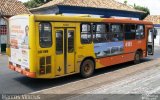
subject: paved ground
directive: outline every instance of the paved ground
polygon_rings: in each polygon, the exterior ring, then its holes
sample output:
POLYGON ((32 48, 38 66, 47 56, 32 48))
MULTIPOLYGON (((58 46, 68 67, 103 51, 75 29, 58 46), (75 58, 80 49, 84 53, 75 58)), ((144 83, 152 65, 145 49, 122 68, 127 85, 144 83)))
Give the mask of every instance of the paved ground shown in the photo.
MULTIPOLYGON (((18 94, 29 93, 37 91, 44 89, 46 89, 54 87, 56 88, 58 86, 62 87, 62 85, 64 85, 72 83, 79 81, 88 80, 86 79, 82 79, 78 76, 80 75, 74 75, 61 78, 53 79, 48 79, 44 80, 40 79, 31 79, 21 75, 21 74, 15 72, 8 69, 7 64, 7 58, 5 55, 1 55, 3 56, 0 56, 0 95, 1 93, 6 94, 18 94)), ((112 73, 113 73, 122 69, 128 68, 131 69, 133 64, 131 63, 127 63, 123 64, 117 65, 102 69, 96 71, 95 75, 91 79, 97 76, 102 76, 107 74, 111 74, 112 77, 113 76, 112 73)), ((143 60, 144 63, 152 61, 152 59, 160 58, 160 48, 156 47, 155 50, 155 55, 151 57, 147 58, 143 60)), ((157 79, 158 77, 158 69, 151 69, 156 71, 154 74, 153 72, 153 77, 155 73, 157 79)), ((133 83, 130 88, 131 88, 137 83, 133 83)), ((97 92, 96 89, 99 89, 97 88, 93 90, 95 90, 95 93, 97 92)), ((158 86, 159 83, 156 84, 155 86, 158 86)), ((125 81, 121 82, 123 83, 122 86, 125 82, 125 81)), ((112 80, 113 82, 113 78, 109 78, 112 80)), ((100 89, 104 87, 102 87, 98 88, 100 89)), ((105 90, 106 92, 110 90, 105 90)), ((110 91, 111 92, 115 93, 114 92, 114 91, 110 91)), ((126 80, 128 79, 124 79, 122 80, 126 80)), ((103 86, 103 84, 101 85, 103 86)), ((125 88, 124 86, 123 88, 125 88)), ((112 90, 112 88, 110 89, 112 90)), ((86 90, 85 92, 87 92, 86 90)), ((145 74, 144 75, 145 77, 145 74)))
MULTIPOLYGON (((146 95, 151 94, 159 94, 160 92, 160 66, 160 59, 156 59, 158 60, 154 60, 137 65, 135 65, 117 70, 116 70, 112 72, 106 73, 102 75, 98 75, 88 79, 78 81, 63 85, 64 86, 55 87, 48 89, 32 93, 35 94, 69 94, 67 95, 48 95, 46 98, 45 96, 42 98, 52 99, 52 98, 56 99, 79 100, 89 99, 90 100, 103 100, 107 98, 111 98, 108 100, 124 100, 124 98, 127 100, 131 99, 129 100, 137 100, 142 100, 142 96, 140 94, 146 95), (115 95, 101 95, 99 94, 117 94, 115 95), (138 95, 133 96, 135 95, 126 95, 129 94, 138 94, 138 95), (91 95, 86 95, 86 94, 90 94, 91 95), (136 96, 138 97, 135 99, 136 96), (126 97, 127 96, 128 96, 130 97, 126 97)), ((160 100, 160 96, 159 99, 146 99, 149 100, 160 100)), ((158 95, 155 95, 156 98, 158 98, 158 95)))

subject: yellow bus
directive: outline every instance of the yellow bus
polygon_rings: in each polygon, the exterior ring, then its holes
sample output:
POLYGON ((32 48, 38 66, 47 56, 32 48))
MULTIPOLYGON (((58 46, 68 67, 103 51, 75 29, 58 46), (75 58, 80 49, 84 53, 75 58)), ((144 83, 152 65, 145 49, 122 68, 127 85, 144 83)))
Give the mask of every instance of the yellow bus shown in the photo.
POLYGON ((35 78, 53 78, 79 73, 84 77, 88 77, 93 74, 95 69, 103 68, 104 67, 126 62, 130 61, 134 61, 135 63, 139 63, 141 58, 147 57, 147 55, 153 55, 154 51, 154 42, 155 32, 153 29, 153 25, 151 22, 147 22, 143 21, 126 18, 127 19, 113 18, 94 18, 90 17, 70 16, 46 15, 31 15, 20 15, 14 16, 9 19, 9 46, 7 49, 7 53, 9 57, 9 68, 22 74, 28 77, 35 78))

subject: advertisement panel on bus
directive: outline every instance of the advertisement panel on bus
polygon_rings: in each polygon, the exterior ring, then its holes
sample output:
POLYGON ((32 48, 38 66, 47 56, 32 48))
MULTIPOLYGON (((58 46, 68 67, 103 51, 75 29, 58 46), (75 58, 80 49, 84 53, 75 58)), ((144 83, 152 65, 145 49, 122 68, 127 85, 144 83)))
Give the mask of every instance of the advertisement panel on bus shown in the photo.
POLYGON ((23 68, 29 68, 29 47, 28 36, 29 26, 28 28, 29 22, 29 17, 27 16, 18 16, 10 18, 9 23, 10 23, 9 27, 10 37, 11 53, 11 57, 9 58, 10 62, 12 62, 16 67, 16 64, 21 66, 23 68))

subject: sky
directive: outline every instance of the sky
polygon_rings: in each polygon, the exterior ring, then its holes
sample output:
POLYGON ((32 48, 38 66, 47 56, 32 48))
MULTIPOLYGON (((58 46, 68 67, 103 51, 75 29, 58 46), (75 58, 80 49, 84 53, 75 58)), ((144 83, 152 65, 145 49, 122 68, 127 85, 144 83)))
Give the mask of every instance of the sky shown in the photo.
MULTIPOLYGON (((127 0, 128 4, 133 5, 134 5, 134 2, 136 5, 145 6, 143 7, 148 7, 150 10, 151 15, 160 15, 160 0, 127 0)), ((123 3, 124 3, 125 0, 115 0, 123 3)), ((24 2, 29 1, 27 0, 18 0, 24 2)))
MULTIPOLYGON (((150 10, 151 15, 160 15, 160 0, 127 0, 128 4, 133 5, 134 5, 134 2, 136 5, 145 6, 143 7, 148 7, 150 10)), ((124 3, 125 0, 115 0, 123 3, 124 3)))

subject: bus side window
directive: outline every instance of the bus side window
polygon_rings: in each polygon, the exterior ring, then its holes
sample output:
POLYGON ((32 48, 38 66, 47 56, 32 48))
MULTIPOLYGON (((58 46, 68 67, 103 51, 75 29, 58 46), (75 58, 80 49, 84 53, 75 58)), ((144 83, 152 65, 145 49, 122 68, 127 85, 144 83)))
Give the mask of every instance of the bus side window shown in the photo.
POLYGON ((136 39, 143 39, 145 37, 144 30, 144 25, 137 25, 136 28, 136 39))
POLYGON ((111 27, 112 38, 111 41, 114 42, 123 41, 124 37, 123 32, 123 25, 121 24, 112 24, 111 27))
POLYGON ((57 30, 56 33, 56 54, 63 54, 63 31, 61 30, 57 30))
POLYGON ((106 30, 106 26, 108 25, 102 24, 93 24, 93 37, 94 43, 102 43, 106 41, 107 37, 106 30))
POLYGON ((125 40, 135 40, 136 28, 134 24, 126 24, 124 29, 125 33, 125 40))
POLYGON ((110 32, 111 34, 110 29, 110 25, 108 24, 106 24, 106 32, 104 37, 105 37, 106 42, 110 42, 111 39, 109 37, 110 32))
POLYGON ((86 24, 81 24, 81 43, 84 44, 90 44, 92 41, 91 28, 91 24, 88 24, 84 23, 86 24))
POLYGON ((48 48, 52 46, 52 28, 50 23, 44 22, 42 23, 40 23, 39 26, 39 32, 40 40, 39 38, 40 46, 43 48, 48 48))
POLYGON ((68 33, 68 53, 73 53, 74 51, 74 31, 73 30, 69 30, 68 33))

